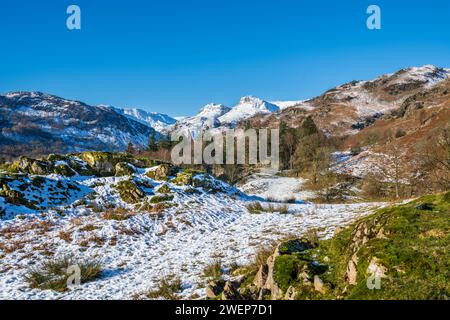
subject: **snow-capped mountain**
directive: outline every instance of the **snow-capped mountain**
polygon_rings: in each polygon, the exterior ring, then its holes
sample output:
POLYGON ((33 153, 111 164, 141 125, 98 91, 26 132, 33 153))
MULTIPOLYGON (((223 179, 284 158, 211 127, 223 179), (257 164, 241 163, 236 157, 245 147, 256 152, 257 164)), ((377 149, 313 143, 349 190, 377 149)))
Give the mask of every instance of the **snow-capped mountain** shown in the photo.
POLYGON ((177 123, 173 128, 174 131, 181 132, 201 132, 202 130, 206 130, 220 127, 221 123, 219 120, 220 117, 228 113, 231 109, 221 104, 216 104, 212 103, 203 107, 198 114, 192 117, 187 117, 180 119, 177 123))
POLYGON ((131 108, 119 109, 115 108, 116 111, 142 123, 148 125, 154 129, 159 132, 167 132, 177 121, 177 120, 165 114, 153 112, 148 112, 144 110, 136 108, 131 108))
POLYGON ((220 124, 227 126, 233 126, 242 121, 250 118, 256 115, 263 114, 268 114, 279 111, 281 109, 278 106, 268 102, 252 96, 247 96, 242 98, 236 106, 235 106, 228 112, 219 118, 220 124))
POLYGON ((123 115, 106 106, 91 106, 84 103, 65 99, 55 96, 38 92, 13 92, 5 95, 0 95, 0 153, 12 155, 23 153, 36 149, 41 149, 43 153, 56 152, 66 152, 92 150, 124 150, 130 142, 137 146, 146 146, 149 135, 155 130, 148 126, 123 115))

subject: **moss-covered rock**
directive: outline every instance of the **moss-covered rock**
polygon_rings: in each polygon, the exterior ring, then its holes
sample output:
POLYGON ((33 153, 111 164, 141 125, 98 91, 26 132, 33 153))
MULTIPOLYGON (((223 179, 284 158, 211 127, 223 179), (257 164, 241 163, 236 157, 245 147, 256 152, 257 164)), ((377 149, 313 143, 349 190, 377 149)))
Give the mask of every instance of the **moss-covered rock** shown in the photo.
POLYGON ((61 175, 67 177, 71 177, 76 175, 76 173, 68 164, 62 163, 57 165, 53 168, 53 172, 56 174, 61 175))
POLYGON ((166 184, 165 183, 163 184, 157 189, 156 190, 157 193, 166 194, 171 193, 171 191, 170 187, 166 184))
POLYGON ((133 175, 136 171, 134 167, 128 163, 126 162, 120 162, 115 165, 115 175, 116 177, 125 176, 129 176, 133 175))
POLYGON ((117 189, 123 201, 128 202, 126 203, 134 204, 139 202, 145 197, 145 193, 141 190, 133 180, 126 180, 120 182, 116 185, 116 189, 117 189))
POLYGON ((115 173, 115 166, 116 162, 112 153, 106 152, 86 152, 76 155, 84 161, 101 176, 113 176, 115 173))
POLYGON ((153 167, 157 165, 156 161, 152 160, 148 158, 136 158, 135 160, 134 158, 133 165, 135 165, 136 167, 143 168, 149 168, 153 167))
POLYGON ((294 239, 292 240, 288 240, 281 243, 278 248, 278 251, 280 255, 289 255, 295 253, 301 253, 313 248, 314 246, 308 241, 304 239, 294 239))
POLYGON ((26 157, 21 157, 13 167, 17 167, 18 171, 23 173, 27 173, 37 175, 46 175, 52 173, 52 165, 44 161, 36 160, 26 157))
POLYGON ((169 164, 162 164, 157 167, 152 169, 145 174, 150 178, 154 180, 163 181, 168 181, 168 179, 176 173, 177 169, 173 166, 169 164))
POLYGON ((164 194, 162 195, 156 195, 151 198, 150 203, 155 204, 163 202, 172 201, 174 199, 174 195, 164 194))
POLYGON ((204 173, 202 172, 190 169, 185 169, 177 174, 177 175, 171 182, 177 185, 183 186, 188 185, 192 185, 195 176, 204 173))

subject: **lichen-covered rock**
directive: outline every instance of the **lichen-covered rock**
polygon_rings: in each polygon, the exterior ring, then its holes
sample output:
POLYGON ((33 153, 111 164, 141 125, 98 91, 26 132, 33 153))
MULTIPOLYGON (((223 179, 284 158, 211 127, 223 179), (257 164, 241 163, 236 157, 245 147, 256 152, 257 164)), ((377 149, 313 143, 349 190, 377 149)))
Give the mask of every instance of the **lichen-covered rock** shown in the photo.
POLYGON ((44 175, 52 173, 52 168, 51 164, 48 163, 43 161, 36 160, 26 157, 21 157, 18 161, 16 165, 17 168, 19 172, 32 174, 39 175, 44 175))
POLYGON ((176 168, 169 164, 162 164, 157 167, 152 169, 145 174, 150 178, 154 180, 162 181, 166 181, 172 176, 176 173, 176 168))
POLYGON ((128 202, 126 203, 134 204, 139 202, 145 197, 145 193, 131 180, 120 181, 116 186, 116 190, 117 189, 123 201, 128 202))
POLYGON ((166 184, 165 183, 163 184, 157 189, 156 190, 157 193, 167 194, 172 192, 171 191, 170 187, 166 184))
POLYGON ((304 239, 292 239, 294 240, 290 240, 282 242, 278 247, 278 251, 280 255, 284 255, 285 254, 289 255, 295 253, 303 252, 310 249, 314 248, 314 246, 308 241, 304 239))
POLYGON ((70 166, 66 164, 62 163, 57 165, 56 165, 53 170, 54 173, 57 174, 67 177, 71 177, 76 175, 76 172, 70 168, 70 166))
POLYGON ((171 182, 175 184, 180 186, 191 185, 194 174, 194 172, 187 170, 185 170, 181 172, 177 174, 177 175, 171 182))
POLYGON ((174 199, 174 195, 164 194, 162 195, 157 195, 152 197, 150 201, 150 203, 155 204, 159 203, 164 202, 170 201, 174 199))
POLYGON ((192 177, 191 185, 196 188, 201 188, 205 191, 211 193, 227 192, 224 183, 214 178, 208 174, 197 174, 192 177))
POLYGON ((136 171, 134 167, 130 164, 125 162, 120 162, 115 165, 115 175, 116 177, 125 176, 129 176, 133 175, 136 171))
POLYGON ((78 157, 84 161, 101 176, 113 176, 115 173, 115 166, 117 162, 114 158, 112 153, 104 152, 87 152, 79 154, 78 153, 78 157))

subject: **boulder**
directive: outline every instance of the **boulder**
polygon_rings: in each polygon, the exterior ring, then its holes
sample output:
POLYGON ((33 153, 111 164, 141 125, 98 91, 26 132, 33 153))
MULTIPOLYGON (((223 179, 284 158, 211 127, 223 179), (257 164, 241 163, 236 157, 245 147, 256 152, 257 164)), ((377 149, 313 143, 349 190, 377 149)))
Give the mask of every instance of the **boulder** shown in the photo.
POLYGON ((326 291, 324 283, 319 276, 315 275, 314 278, 314 283, 313 281, 314 286, 314 290, 320 293, 324 294, 326 291))
POLYGON ((358 258, 356 253, 355 253, 350 260, 347 266, 346 274, 345 277, 347 282, 351 285, 356 285, 357 283, 357 270, 358 258))
POLYGON ((134 167, 128 163, 126 162, 120 162, 115 165, 115 176, 118 177, 125 176, 129 176, 133 175, 136 171, 134 167))
POLYGON ((114 158, 112 153, 104 152, 86 152, 78 155, 78 157, 84 161, 101 176, 113 176, 115 173, 115 164, 117 163, 114 158))
POLYGON ((145 193, 130 179, 131 180, 122 181, 117 184, 116 187, 123 201, 133 204, 140 202, 145 196, 145 193))
POLYGON ((76 173, 76 172, 70 168, 70 166, 66 164, 58 164, 60 165, 56 165, 53 170, 54 173, 57 174, 67 177, 71 177, 77 174, 76 173))
POLYGON ((166 184, 165 183, 163 184, 157 189, 156 190, 157 193, 166 194, 171 193, 171 191, 170 187, 166 184))
POLYGON ((169 177, 174 175, 176 170, 172 165, 168 164, 162 164, 155 168, 153 168, 145 174, 149 177, 154 180, 162 181, 166 181, 170 178, 169 177))

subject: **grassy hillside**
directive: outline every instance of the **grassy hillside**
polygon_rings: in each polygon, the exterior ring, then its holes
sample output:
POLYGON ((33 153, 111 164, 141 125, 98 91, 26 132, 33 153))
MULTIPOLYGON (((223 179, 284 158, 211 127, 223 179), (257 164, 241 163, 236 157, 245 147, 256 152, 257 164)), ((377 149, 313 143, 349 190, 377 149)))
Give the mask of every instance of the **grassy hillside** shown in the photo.
POLYGON ((380 209, 372 215, 360 220, 328 240, 315 241, 304 239, 289 240, 281 243, 270 257, 252 269, 241 282, 239 290, 243 298, 258 299, 384 299, 392 300, 401 299, 448 299, 450 295, 450 192, 438 195, 426 196, 407 204, 380 209))

